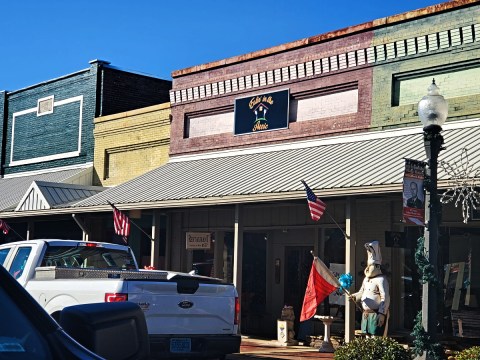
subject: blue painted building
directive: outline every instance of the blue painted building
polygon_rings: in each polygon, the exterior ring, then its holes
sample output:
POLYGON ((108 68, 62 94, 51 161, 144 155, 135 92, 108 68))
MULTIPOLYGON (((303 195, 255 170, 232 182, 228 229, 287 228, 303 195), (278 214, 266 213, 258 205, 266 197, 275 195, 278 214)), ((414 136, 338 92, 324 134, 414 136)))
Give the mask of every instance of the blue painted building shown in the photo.
POLYGON ((90 62, 90 67, 81 71, 15 91, 7 92, 0 92, 0 116, 3 120, 1 143, 1 174, 6 177, 13 174, 85 164, 93 162, 93 134, 94 118, 166 102, 169 98, 168 92, 171 87, 171 82, 139 74, 123 71, 111 66, 105 61, 95 60, 90 62))
MULTIPOLYGON (((2 122, 0 129, 0 151, 1 156, 0 179, 0 211, 6 212, 18 209, 34 211, 41 208, 37 195, 38 187, 32 187, 33 180, 89 186, 94 185, 95 173, 93 166, 94 150, 94 118, 162 103, 168 101, 172 82, 141 74, 122 70, 110 65, 108 61, 92 60, 89 67, 80 71, 14 91, 0 91, 0 118, 2 122), (27 194, 27 190, 34 193, 27 194)), ((28 236, 21 228, 22 236, 28 236)))

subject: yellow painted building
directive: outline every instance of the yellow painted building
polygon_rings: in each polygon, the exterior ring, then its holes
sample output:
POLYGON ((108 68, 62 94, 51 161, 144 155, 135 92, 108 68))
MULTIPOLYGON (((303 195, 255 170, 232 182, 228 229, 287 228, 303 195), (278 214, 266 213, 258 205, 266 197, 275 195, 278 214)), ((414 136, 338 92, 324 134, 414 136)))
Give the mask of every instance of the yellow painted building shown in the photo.
POLYGON ((168 162, 170 138, 170 102, 130 111, 96 118, 94 133, 95 144, 94 159, 94 185, 115 186, 143 174, 168 162))

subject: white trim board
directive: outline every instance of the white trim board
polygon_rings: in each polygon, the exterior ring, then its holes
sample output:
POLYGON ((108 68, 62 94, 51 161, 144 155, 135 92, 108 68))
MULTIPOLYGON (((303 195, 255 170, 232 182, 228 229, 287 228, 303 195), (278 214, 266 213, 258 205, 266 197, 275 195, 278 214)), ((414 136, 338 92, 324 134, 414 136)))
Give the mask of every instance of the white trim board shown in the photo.
POLYGON ((15 122, 16 123, 18 117, 26 114, 33 113, 37 113, 37 107, 28 109, 13 113, 12 130, 11 136, 10 159, 9 166, 15 166, 24 165, 48 161, 54 160, 74 157, 79 156, 81 149, 82 128, 83 108, 83 95, 78 96, 54 102, 54 107, 59 106, 78 101, 80 103, 79 114, 78 144, 76 151, 44 156, 22 160, 15 161, 13 160, 14 148, 15 122))

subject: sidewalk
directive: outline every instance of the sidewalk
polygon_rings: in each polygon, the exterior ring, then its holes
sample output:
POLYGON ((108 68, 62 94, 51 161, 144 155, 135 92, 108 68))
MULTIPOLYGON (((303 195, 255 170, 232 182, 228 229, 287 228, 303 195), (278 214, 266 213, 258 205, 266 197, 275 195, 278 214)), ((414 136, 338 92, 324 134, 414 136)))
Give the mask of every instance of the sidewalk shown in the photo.
POLYGON ((262 359, 300 359, 333 359, 333 353, 320 353, 316 348, 305 346, 280 346, 276 340, 262 339, 243 336, 240 351, 240 353, 228 355, 225 359, 230 360, 262 359))

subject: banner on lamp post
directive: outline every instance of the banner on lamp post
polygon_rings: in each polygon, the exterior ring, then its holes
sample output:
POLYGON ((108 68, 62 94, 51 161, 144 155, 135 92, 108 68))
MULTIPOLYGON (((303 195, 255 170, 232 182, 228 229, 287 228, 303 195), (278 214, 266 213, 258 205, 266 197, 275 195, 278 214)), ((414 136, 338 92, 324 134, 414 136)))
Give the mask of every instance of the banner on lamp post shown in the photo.
POLYGON ((405 159, 405 170, 403 182, 403 219, 405 223, 419 225, 423 226, 425 222, 425 201, 424 186, 426 162, 409 159, 405 159))

